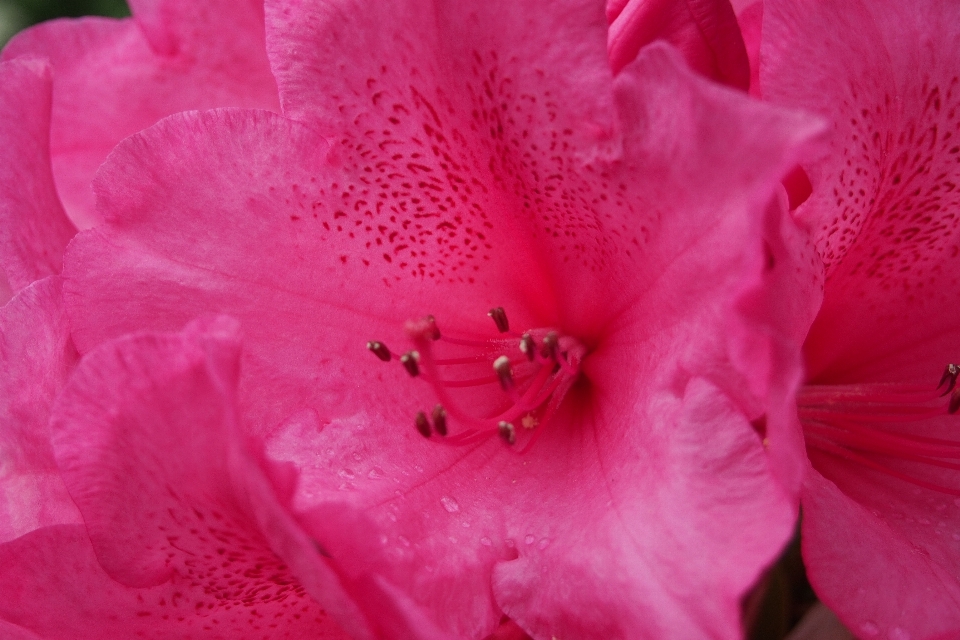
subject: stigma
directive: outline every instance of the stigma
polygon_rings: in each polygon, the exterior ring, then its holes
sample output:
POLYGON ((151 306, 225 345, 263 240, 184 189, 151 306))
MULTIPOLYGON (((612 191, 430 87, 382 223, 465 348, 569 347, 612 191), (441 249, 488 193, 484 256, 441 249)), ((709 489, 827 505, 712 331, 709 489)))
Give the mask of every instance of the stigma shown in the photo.
POLYGON ((410 377, 430 385, 439 401, 431 411, 421 410, 414 416, 413 425, 424 438, 452 445, 470 445, 497 436, 508 446, 521 445, 523 452, 530 447, 558 410, 565 396, 579 376, 586 349, 578 340, 549 327, 531 328, 521 332, 512 331, 505 310, 497 306, 488 313, 492 322, 486 335, 448 335, 440 330, 433 315, 407 322, 404 326, 412 347, 401 353, 392 352, 383 342, 373 340, 366 345, 374 356, 387 364, 397 359, 410 377))
POLYGON ((960 373, 960 365, 948 364, 937 386, 882 383, 839 385, 806 385, 798 394, 798 413, 808 448, 897 478, 918 486, 954 496, 960 496, 960 473, 957 484, 949 486, 928 480, 916 464, 951 469, 960 472, 960 438, 940 438, 916 432, 924 428, 924 421, 946 417, 954 420, 960 433, 960 388, 957 384, 960 373))

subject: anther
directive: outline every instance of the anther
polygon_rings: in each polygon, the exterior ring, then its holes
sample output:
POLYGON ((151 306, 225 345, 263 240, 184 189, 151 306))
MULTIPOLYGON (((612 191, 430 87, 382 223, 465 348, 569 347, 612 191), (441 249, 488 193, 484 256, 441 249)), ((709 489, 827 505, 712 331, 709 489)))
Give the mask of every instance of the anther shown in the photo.
POLYGON ((419 411, 416 415, 415 420, 415 424, 418 432, 426 438, 430 438, 431 434, 431 428, 428 420, 423 411, 419 411))
POLYGON ((953 391, 957 383, 958 377, 960 374, 960 367, 957 365, 952 363, 947 365, 937 387, 938 390, 946 384, 946 388, 940 396, 944 396, 953 391))
POLYGON ((441 334, 437 325, 435 317, 432 315, 428 315, 425 317, 425 321, 427 324, 430 338, 435 341, 441 339, 441 334))
POLYGON ((432 413, 433 425, 436 432, 441 436, 446 436, 448 432, 447 425, 447 415, 446 411, 442 405, 438 404, 434 408, 432 413))
POLYGON ((955 414, 960 408, 960 388, 958 388, 953 390, 950 399, 948 409, 948 414, 955 414))
POLYGON ((419 363, 420 357, 418 352, 414 350, 415 351, 410 351, 400 357, 400 361, 411 377, 416 377, 420 374, 419 367, 419 363))
POLYGON ((382 361, 387 362, 391 361, 391 353, 384 343, 377 341, 371 341, 366 344, 367 348, 382 361))
POLYGON ((536 356, 535 342, 532 336, 528 333, 524 333, 521 337, 519 347, 520 351, 525 354, 528 360, 532 362, 536 356))
POLYGON ((498 425, 498 431, 501 438, 508 444, 513 445, 516 439, 515 427, 510 422, 502 421, 498 425))
POLYGON ((543 346, 542 355, 555 361, 558 359, 559 343, 559 335, 554 331, 550 331, 543 337, 543 346))
POLYGON ((510 391, 514 386, 514 380, 512 374, 510 360, 507 356, 499 356, 493 363, 493 368, 497 375, 500 383, 504 391, 510 391))
POLYGON ((496 326, 500 333, 505 333, 509 331, 509 322, 503 307, 497 307, 492 309, 488 312, 488 316, 492 318, 496 326))

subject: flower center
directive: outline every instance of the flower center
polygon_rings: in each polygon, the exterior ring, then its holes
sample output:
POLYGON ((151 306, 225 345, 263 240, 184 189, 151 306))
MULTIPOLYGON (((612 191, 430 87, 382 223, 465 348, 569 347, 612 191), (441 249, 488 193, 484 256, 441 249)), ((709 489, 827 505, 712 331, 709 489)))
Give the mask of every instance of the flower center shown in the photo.
POLYGON ((367 348, 385 363, 397 359, 411 376, 429 383, 435 392, 439 402, 428 415, 422 410, 415 415, 414 424, 423 437, 454 445, 469 445, 497 435, 509 445, 523 444, 521 452, 529 448, 556 412, 566 394, 577 379, 586 349, 579 341, 550 328, 534 328, 520 333, 512 331, 504 309, 499 306, 488 313, 498 333, 492 336, 449 336, 441 333, 433 316, 406 322, 406 332, 413 344, 413 349, 398 355, 380 341, 367 342, 367 348))
POLYGON ((890 465, 891 461, 902 460, 960 471, 960 440, 937 438, 905 432, 902 427, 927 419, 956 414, 960 406, 960 389, 957 385, 960 367, 950 363, 946 368, 936 389, 927 386, 883 383, 842 385, 806 385, 798 395, 798 411, 808 447, 929 489, 960 497, 960 488, 949 487, 920 478, 903 471, 903 465, 890 465))

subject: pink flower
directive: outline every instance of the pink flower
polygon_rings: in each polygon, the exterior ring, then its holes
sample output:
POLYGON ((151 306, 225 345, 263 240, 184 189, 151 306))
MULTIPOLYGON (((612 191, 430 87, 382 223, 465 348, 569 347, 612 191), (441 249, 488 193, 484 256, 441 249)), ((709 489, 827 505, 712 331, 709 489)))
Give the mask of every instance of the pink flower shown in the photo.
POLYGON ((796 215, 810 227, 825 268, 823 304, 804 345, 809 381, 797 399, 812 470, 803 490, 803 550, 811 581, 820 596, 860 638, 945 638, 960 635, 960 442, 956 412, 960 397, 954 389, 955 373, 942 375, 946 364, 960 360, 960 324, 957 320, 960 200, 960 58, 956 47, 960 18, 955 2, 766 1, 764 11, 761 81, 765 99, 828 116, 833 122, 832 150, 823 161, 805 166, 814 189, 796 215))
MULTIPOLYGON (((276 0, 267 4, 267 43, 284 113, 231 109, 177 114, 120 143, 93 183, 103 224, 78 234, 64 259, 62 312, 55 279, 32 284, 10 302, 18 327, 45 317, 47 348, 42 373, 71 365, 66 331, 84 359, 50 409, 65 375, 53 381, 36 414, 51 413, 52 436, 24 477, 55 468, 80 513, 35 507, 40 515, 0 548, 0 582, 13 595, 0 619, 43 634, 101 624, 105 634, 199 635, 216 620, 229 638, 263 615, 294 637, 310 637, 325 611, 355 637, 483 637, 492 632, 580 638, 739 636, 739 598, 790 535, 796 510, 792 479, 766 451, 750 419, 785 414, 798 362, 782 367, 772 338, 782 323, 766 316, 767 281, 781 272, 765 258, 764 237, 781 222, 770 201, 785 170, 802 158, 818 125, 697 79, 668 47, 654 44, 612 78, 602 6, 588 2, 371 3, 276 0), (162 617, 184 590, 195 615, 162 617), (70 572, 50 569, 63 556, 77 559, 70 572), (26 295, 36 287, 50 296, 32 307, 26 295)), ((41 373, 14 371, 5 381, 19 394, 41 373)))
MULTIPOLYGON (((101 221, 95 209, 91 182, 98 167, 119 141, 166 116, 183 110, 233 106, 279 110, 276 87, 267 61, 264 46, 262 2, 255 0, 130 0, 133 19, 119 20, 96 18, 51 21, 17 34, 3 50, 2 61, 24 56, 44 57, 51 67, 54 87, 51 113, 39 106, 29 117, 36 122, 50 116, 49 151, 57 190, 71 220, 82 229, 101 221)), ((19 120, 3 120, 3 139, 16 137, 19 120)), ((5 89, 6 99, 13 99, 21 92, 5 89)), ((36 144, 34 154, 48 145, 36 144)))
POLYGON ((642 47, 660 38, 671 43, 681 51, 690 67, 711 79, 745 90, 749 87, 751 74, 747 53, 736 16, 729 0, 607 0, 607 16, 610 23, 608 38, 610 61, 615 72, 634 59, 642 47))

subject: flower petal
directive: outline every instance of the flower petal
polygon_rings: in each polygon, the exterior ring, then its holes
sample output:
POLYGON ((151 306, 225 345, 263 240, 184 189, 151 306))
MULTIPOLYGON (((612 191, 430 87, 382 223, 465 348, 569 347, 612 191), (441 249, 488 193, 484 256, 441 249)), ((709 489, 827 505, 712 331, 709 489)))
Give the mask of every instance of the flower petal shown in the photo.
POLYGON ((98 167, 118 141, 170 114, 185 110, 229 106, 279 109, 276 87, 266 60, 261 6, 251 1, 190 2, 183 0, 133 2, 134 19, 120 21, 95 18, 50 21, 27 30, 13 38, 3 51, 3 60, 26 54, 48 57, 52 66, 55 86, 50 139, 51 158, 58 191, 71 219, 82 229, 100 222, 90 184, 98 167))
POLYGON ((80 516, 61 479, 50 442, 48 423, 52 405, 78 358, 68 335, 65 318, 61 306, 59 278, 53 277, 36 282, 25 288, 0 310, 0 542, 9 540, 46 525, 79 523, 80 516))
MULTIPOLYGON (((260 490, 255 466, 246 463, 235 428, 235 391, 239 347, 236 323, 223 317, 193 323, 180 334, 141 334, 112 342, 87 355, 58 399, 51 422, 56 457, 69 491, 81 512, 99 563, 110 577, 127 587, 144 589, 142 606, 157 616, 168 606, 186 619, 184 627, 217 625, 227 637, 240 637, 263 625, 284 625, 294 637, 311 637, 315 628, 328 629, 327 615, 291 574, 291 569, 270 547, 280 547, 304 569, 304 554, 296 551, 311 544, 285 521, 273 517, 266 531, 257 515, 270 510, 271 496, 260 490)), ((314 551, 310 585, 316 587, 326 578, 324 601, 333 615, 364 637, 356 608, 343 596, 331 571, 314 551)), ((55 590, 54 596, 76 597, 74 580, 106 581, 87 564, 55 590)), ((45 575, 40 572, 29 587, 44 588, 45 575)))
POLYGON ((664 40, 678 48, 691 68, 711 79, 744 90, 748 88, 750 80, 750 69, 747 54, 735 14, 729 0, 629 0, 610 23, 608 46, 611 65, 616 73, 634 59, 642 47, 656 40, 664 40))
POLYGON ((0 631, 8 638, 2 619, 36 633, 25 638, 41 637, 47 640, 74 640, 78 638, 142 638, 174 640, 198 640, 204 638, 248 638, 253 635, 294 640, 350 640, 330 618, 311 604, 293 609, 293 598, 287 598, 287 613, 276 618, 273 603, 257 601, 261 593, 251 594, 250 603, 236 607, 231 611, 205 607, 212 598, 194 585, 178 580, 147 588, 128 587, 111 579, 99 564, 83 527, 62 525, 43 528, 0 546, 0 589, 5 594, 0 606, 0 631))
POLYGON ((803 554, 810 580, 820 597, 859 638, 883 637, 944 638, 955 637, 960 631, 960 584, 957 580, 957 550, 960 545, 960 510, 952 498, 864 469, 848 470, 848 465, 834 464, 820 456, 815 460, 840 486, 811 470, 804 487, 802 533, 803 554))
POLYGON ((797 211, 811 226, 827 269, 824 305, 805 347, 812 379, 834 382, 884 380, 933 380, 946 362, 933 366, 929 358, 918 356, 914 345, 925 342, 924 353, 935 357, 934 336, 957 335, 960 328, 956 314, 944 312, 960 297, 960 216, 960 141, 955 137, 960 119, 960 55, 955 44, 960 34, 960 5, 948 2, 926 2, 915 6, 893 1, 872 2, 771 0, 764 5, 762 89, 765 99, 827 116, 834 124, 831 153, 821 162, 804 165, 813 186, 813 194, 797 211), (897 367, 891 368, 885 358, 896 358, 897 367))
POLYGON ((0 265, 13 292, 41 278, 61 272, 63 249, 76 230, 67 218, 56 193, 50 166, 50 120, 51 86, 49 70, 41 60, 24 58, 19 60, 0 63, 0 85, 4 86, 0 106, 0 135, 4 141, 0 149, 0 265))

